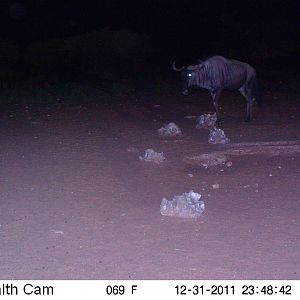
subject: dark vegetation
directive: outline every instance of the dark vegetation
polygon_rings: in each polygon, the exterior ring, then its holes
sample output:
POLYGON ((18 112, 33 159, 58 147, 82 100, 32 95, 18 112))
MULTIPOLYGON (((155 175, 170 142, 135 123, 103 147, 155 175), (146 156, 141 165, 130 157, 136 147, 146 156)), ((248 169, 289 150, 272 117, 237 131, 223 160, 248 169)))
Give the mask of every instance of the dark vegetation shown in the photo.
POLYGON ((5 21, 10 31, 2 30, 0 41, 0 105, 8 103, 54 102, 60 99, 67 101, 88 101, 133 94, 137 91, 162 91, 164 86, 179 90, 177 76, 170 69, 172 62, 175 58, 179 66, 193 63, 198 58, 218 54, 248 62, 256 68, 263 88, 288 89, 295 90, 296 82, 299 78, 300 46, 297 26, 299 22, 296 18, 298 6, 287 1, 275 1, 259 1, 245 1, 243 9, 237 9, 237 1, 220 1, 217 6, 213 3, 201 5, 193 1, 182 7, 173 5, 171 1, 129 1, 122 6, 118 1, 102 1, 103 11, 94 12, 93 7, 87 4, 85 8, 85 18, 73 4, 71 12, 67 1, 56 14, 46 13, 55 7, 55 2, 42 1, 46 7, 33 17, 29 13, 25 21, 26 12, 19 5, 10 7, 11 18, 5 21), (110 22, 109 28, 104 26, 110 22))
POLYGON ((143 84, 155 67, 151 45, 149 39, 146 35, 136 33, 126 30, 113 31, 108 29, 72 37, 51 39, 30 44, 21 56, 14 44, 5 41, 1 41, 0 55, 1 67, 0 71, 1 89, 1 102, 25 102, 29 101, 46 102, 52 102, 59 98, 66 100, 83 100, 87 98, 101 95, 112 96, 117 96, 133 91, 136 86, 143 84))

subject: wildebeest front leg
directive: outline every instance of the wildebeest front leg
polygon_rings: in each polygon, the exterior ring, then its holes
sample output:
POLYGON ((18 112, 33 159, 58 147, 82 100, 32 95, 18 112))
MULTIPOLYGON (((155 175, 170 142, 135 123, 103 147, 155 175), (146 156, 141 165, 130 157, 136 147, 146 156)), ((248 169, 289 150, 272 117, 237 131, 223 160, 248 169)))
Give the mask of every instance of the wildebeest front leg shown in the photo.
POLYGON ((247 101, 247 116, 245 121, 247 122, 251 121, 252 117, 252 110, 253 100, 252 98, 248 98, 247 101))
POLYGON ((222 89, 218 89, 220 90, 215 90, 210 92, 211 94, 211 98, 212 96, 213 103, 217 117, 217 124, 219 125, 221 120, 218 106, 218 101, 221 95, 222 91, 222 89))
POLYGON ((247 102, 247 110, 246 117, 245 121, 247 122, 251 121, 252 117, 252 110, 253 102, 253 98, 251 94, 251 91, 246 88, 242 87, 243 88, 239 89, 240 93, 243 95, 247 102))

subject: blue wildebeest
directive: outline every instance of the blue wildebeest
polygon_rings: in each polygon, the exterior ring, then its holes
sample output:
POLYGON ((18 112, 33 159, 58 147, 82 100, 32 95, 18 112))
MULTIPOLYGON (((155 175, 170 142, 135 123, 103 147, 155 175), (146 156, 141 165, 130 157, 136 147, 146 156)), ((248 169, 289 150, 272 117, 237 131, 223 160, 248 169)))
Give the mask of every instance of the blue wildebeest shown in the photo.
POLYGON ((252 118, 252 108, 253 102, 255 99, 259 106, 262 104, 258 93, 256 73, 255 69, 246 63, 235 60, 225 58, 221 56, 214 56, 202 61, 198 60, 198 65, 184 66, 180 68, 175 68, 175 61, 173 64, 173 70, 181 72, 182 82, 182 92, 184 95, 188 95, 192 89, 203 88, 209 91, 213 100, 213 104, 216 112, 218 121, 220 121, 220 116, 218 106, 218 101, 223 90, 238 90, 243 95, 247 102, 247 110, 246 121, 250 121, 252 118))

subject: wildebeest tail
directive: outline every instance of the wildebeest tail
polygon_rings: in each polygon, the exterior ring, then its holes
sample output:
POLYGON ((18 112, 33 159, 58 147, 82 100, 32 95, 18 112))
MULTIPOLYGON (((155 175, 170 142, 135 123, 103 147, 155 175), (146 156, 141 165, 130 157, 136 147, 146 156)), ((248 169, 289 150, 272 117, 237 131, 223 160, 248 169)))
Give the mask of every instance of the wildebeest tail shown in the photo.
POLYGON ((255 78, 255 84, 254 82, 255 88, 254 86, 255 90, 255 100, 258 106, 258 107, 262 107, 262 102, 261 93, 257 80, 257 78, 255 78))

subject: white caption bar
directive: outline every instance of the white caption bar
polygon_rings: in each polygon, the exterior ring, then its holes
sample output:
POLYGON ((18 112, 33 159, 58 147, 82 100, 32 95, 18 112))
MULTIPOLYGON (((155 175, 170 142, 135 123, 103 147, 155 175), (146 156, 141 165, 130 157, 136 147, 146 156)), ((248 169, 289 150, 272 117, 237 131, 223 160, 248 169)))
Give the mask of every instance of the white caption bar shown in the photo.
POLYGON ((161 297, 166 297, 162 299, 270 299, 283 299, 296 300, 300 299, 300 280, 193 280, 166 280, 162 281, 156 280, 72 280, 69 281, 65 280, 27 280, 0 280, 0 300, 5 299, 83 299, 93 300, 106 299, 150 299, 155 300, 161 297))

